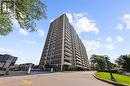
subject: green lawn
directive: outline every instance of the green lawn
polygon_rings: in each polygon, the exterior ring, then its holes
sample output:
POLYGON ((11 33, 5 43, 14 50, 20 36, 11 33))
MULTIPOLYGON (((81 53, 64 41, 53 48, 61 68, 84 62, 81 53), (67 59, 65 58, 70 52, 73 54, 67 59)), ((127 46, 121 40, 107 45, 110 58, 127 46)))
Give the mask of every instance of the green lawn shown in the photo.
MULTIPOLYGON (((113 75, 116 80, 116 82, 127 84, 130 86, 130 77, 122 75, 117 74, 113 74, 113 75)), ((110 73, 104 72, 98 72, 97 71, 96 76, 99 77, 103 79, 110 80, 110 73)))

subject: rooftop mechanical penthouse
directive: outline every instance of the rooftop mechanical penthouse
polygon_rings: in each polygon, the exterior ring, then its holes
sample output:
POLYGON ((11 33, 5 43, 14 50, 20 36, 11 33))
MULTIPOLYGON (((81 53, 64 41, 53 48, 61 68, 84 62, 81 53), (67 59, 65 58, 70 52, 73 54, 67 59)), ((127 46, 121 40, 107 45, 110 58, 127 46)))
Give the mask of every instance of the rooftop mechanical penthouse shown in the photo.
POLYGON ((66 15, 67 14, 63 14, 52 22, 51 22, 48 33, 45 43, 43 51, 41 57, 39 65, 45 68, 45 69, 49 68, 53 68, 56 71, 62 71, 72 69, 85 70, 89 69, 89 65, 88 58, 87 54, 86 49, 78 35, 71 24, 70 24, 68 19, 66 15))

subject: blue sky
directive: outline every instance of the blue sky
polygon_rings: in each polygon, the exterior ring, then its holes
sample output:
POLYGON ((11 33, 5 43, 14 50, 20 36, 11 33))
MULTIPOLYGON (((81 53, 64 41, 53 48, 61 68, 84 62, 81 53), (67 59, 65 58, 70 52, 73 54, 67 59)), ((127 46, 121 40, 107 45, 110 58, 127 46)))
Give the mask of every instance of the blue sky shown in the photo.
POLYGON ((18 27, 17 21, 14 20, 14 32, 11 33, 7 36, 0 36, 0 53, 5 54, 3 53, 7 53, 19 57, 17 61, 17 63, 22 63, 31 62, 37 64, 39 63, 40 58, 48 30, 50 22, 59 16, 64 13, 66 13, 69 19, 71 24, 72 24, 82 40, 87 50, 89 58, 91 54, 104 54, 109 56, 113 63, 115 59, 122 54, 129 54, 130 52, 130 41, 129 37, 130 31, 130 0, 54 0, 45 0, 42 2, 45 2, 47 6, 47 16, 48 18, 46 20, 44 19, 37 22, 37 27, 35 27, 39 30, 37 32, 29 33, 28 31, 22 30, 18 27))

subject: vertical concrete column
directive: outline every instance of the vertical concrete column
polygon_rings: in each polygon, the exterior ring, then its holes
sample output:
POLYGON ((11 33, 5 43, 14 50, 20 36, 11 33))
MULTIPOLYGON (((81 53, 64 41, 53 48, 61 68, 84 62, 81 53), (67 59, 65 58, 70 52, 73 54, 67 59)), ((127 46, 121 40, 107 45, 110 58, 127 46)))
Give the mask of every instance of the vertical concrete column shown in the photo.
POLYGON ((64 33, 65 29, 65 15, 63 15, 63 19, 62 24, 63 22, 63 28, 62 28, 63 30, 62 34, 63 32, 62 37, 62 51, 61 64, 61 71, 63 71, 64 58, 64 39, 65 31, 64 33))

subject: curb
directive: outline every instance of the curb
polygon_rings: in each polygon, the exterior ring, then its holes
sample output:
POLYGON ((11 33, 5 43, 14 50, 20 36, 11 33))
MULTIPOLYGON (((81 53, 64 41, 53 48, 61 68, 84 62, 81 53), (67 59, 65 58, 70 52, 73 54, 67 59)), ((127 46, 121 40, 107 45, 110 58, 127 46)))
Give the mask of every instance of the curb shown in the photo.
POLYGON ((127 86, 129 85, 125 84, 115 82, 108 80, 103 79, 96 76, 95 77, 95 73, 93 76, 97 79, 105 82, 116 86, 127 86))

